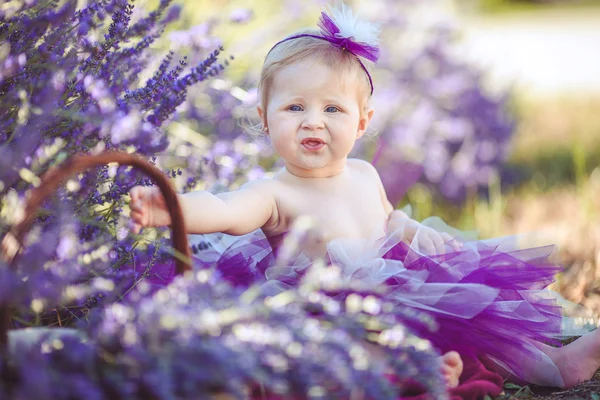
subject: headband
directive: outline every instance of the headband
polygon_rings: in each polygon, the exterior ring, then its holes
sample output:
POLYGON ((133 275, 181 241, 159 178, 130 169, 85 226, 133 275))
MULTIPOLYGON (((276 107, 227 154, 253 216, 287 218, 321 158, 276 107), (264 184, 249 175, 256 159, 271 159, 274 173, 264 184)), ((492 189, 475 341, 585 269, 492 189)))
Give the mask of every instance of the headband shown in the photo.
POLYGON ((353 54, 368 77, 371 89, 371 96, 374 90, 372 79, 368 71, 363 63, 360 59, 360 56, 372 62, 376 63, 379 57, 378 36, 380 30, 378 26, 364 21, 359 21, 350 8, 341 3, 341 9, 330 9, 331 17, 326 13, 322 12, 318 25, 321 29, 321 35, 311 34, 299 34, 288 37, 276 43, 271 49, 269 53, 278 45, 287 41, 303 37, 310 37, 326 41, 339 48, 353 54))

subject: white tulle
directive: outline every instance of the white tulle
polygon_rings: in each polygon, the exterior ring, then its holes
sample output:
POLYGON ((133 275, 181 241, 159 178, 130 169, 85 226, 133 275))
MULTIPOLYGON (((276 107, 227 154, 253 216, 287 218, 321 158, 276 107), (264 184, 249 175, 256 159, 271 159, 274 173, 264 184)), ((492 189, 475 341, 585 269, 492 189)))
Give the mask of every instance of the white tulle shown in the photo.
POLYGON ((379 42, 379 38, 380 28, 376 25, 366 21, 362 21, 358 19, 358 15, 355 16, 350 8, 346 6, 343 2, 340 2, 339 8, 328 6, 328 14, 337 26, 340 31, 336 36, 340 38, 348 38, 353 37, 354 41, 368 44, 375 47, 379 42))

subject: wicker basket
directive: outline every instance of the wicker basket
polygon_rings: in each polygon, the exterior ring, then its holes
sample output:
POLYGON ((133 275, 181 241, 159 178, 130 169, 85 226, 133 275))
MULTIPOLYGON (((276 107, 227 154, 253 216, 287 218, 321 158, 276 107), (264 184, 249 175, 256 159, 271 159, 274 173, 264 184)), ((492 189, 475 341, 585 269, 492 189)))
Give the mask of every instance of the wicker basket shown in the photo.
MULTIPOLYGON (((32 190, 25 208, 24 217, 5 237, 3 241, 4 245, 9 240, 15 245, 11 246, 3 246, 3 256, 9 263, 9 268, 16 268, 18 259, 22 249, 24 238, 35 219, 37 210, 45 199, 63 182, 75 175, 93 167, 110 163, 117 163, 131 166, 139 170, 152 179, 160 189, 165 199, 171 218, 172 241, 174 249, 184 256, 176 259, 176 274, 181 274, 191 269, 190 264, 191 255, 188 244, 184 220, 177 196, 168 179, 158 168, 136 155, 120 152, 108 152, 97 155, 77 155, 70 158, 58 167, 53 167, 42 177, 40 185, 32 190), (10 247, 11 251, 6 250, 10 247)), ((12 329, 10 320, 12 304, 0 304, 0 352, 4 355, 10 357, 8 332, 12 329)), ((24 340, 28 340, 55 328, 27 328, 22 331, 24 340)), ((13 331, 10 335, 10 339, 16 338, 19 334, 13 331)))

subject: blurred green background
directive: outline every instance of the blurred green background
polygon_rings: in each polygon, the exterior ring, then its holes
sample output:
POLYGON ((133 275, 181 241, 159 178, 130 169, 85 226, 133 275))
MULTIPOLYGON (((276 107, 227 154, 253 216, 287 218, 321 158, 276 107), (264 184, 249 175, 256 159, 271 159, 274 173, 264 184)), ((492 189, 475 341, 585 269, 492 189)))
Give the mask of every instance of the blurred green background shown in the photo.
POLYGON ((483 13, 510 13, 526 11, 538 12, 542 7, 546 9, 563 10, 568 12, 578 8, 584 8, 599 7, 598 0, 456 0, 456 4, 461 7, 469 7, 474 8, 483 13))

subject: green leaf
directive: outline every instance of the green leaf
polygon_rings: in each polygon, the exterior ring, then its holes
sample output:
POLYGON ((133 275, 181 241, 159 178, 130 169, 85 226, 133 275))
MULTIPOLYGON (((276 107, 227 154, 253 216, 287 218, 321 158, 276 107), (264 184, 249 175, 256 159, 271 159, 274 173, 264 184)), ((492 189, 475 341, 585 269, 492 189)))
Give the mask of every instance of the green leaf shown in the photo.
POLYGON ((513 390, 518 390, 522 389, 522 386, 512 383, 509 382, 504 384, 504 389, 513 390))

